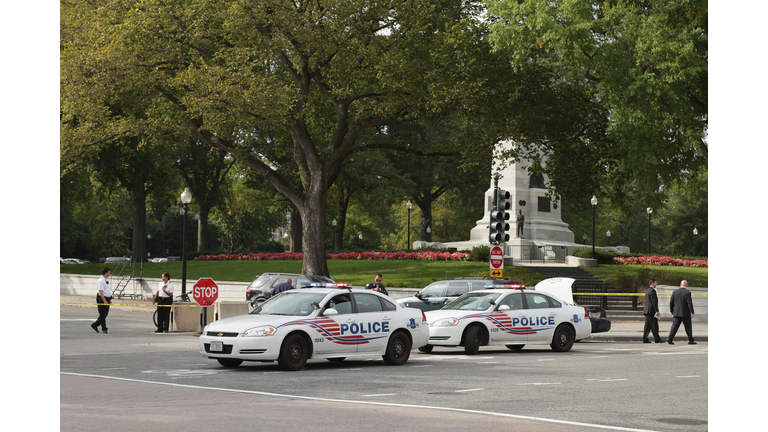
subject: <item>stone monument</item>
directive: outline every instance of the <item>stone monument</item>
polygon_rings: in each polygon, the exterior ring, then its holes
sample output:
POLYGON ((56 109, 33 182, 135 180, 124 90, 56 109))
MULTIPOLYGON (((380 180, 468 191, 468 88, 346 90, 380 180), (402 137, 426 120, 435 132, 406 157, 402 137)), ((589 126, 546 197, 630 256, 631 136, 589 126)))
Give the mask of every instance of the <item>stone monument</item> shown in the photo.
MULTIPOLYGON (((530 162, 523 158, 513 161, 507 161, 496 156, 491 173, 499 172, 500 176, 498 184, 499 188, 510 192, 509 222, 510 226, 508 246, 566 246, 570 250, 585 246, 574 242, 574 234, 561 219, 561 207, 558 203, 551 201, 547 194, 546 184, 547 180, 545 175, 528 174, 527 167, 530 162)), ((459 250, 467 250, 480 245, 489 245, 489 216, 493 203, 493 179, 486 193, 483 216, 472 230, 468 241, 442 243, 443 247, 457 248, 459 250)), ((515 145, 510 140, 497 144, 497 155, 515 145)), ((505 255, 514 257, 513 251, 520 248, 506 248, 505 255)))

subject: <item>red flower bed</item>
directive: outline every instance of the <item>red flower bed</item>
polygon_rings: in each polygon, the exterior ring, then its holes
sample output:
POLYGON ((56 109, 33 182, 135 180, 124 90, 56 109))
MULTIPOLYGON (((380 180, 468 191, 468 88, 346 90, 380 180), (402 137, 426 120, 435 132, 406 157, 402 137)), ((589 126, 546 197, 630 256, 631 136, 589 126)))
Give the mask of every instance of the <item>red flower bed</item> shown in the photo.
MULTIPOLYGON (((403 251, 393 252, 352 252, 332 254, 326 254, 326 259, 333 260, 415 260, 438 261, 468 261, 470 254, 465 252, 443 252, 423 251, 407 252, 403 251)), ((234 254, 202 255, 197 257, 196 260, 214 261, 233 260, 303 260, 303 253, 253 253, 251 254, 234 254)))
POLYGON ((708 267, 708 260, 685 260, 668 257, 649 256, 651 257, 614 257, 613 259, 614 263, 619 264, 645 265, 668 266, 702 267, 708 267))

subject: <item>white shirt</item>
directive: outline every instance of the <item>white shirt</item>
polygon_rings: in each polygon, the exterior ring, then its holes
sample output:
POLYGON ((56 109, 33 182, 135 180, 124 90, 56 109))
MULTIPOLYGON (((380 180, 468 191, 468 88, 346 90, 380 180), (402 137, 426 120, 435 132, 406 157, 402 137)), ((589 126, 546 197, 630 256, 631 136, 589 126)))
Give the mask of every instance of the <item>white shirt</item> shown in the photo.
POLYGON ((97 287, 98 291, 103 292, 103 294, 105 298, 110 297, 112 297, 112 291, 108 281, 104 276, 101 276, 97 283, 97 287))
POLYGON ((169 281, 167 284, 163 282, 160 282, 158 286, 158 296, 163 298, 167 298, 172 296, 173 291, 174 291, 172 283, 169 281), (166 291, 172 294, 167 296, 163 290, 163 287, 165 287, 165 291, 166 291))

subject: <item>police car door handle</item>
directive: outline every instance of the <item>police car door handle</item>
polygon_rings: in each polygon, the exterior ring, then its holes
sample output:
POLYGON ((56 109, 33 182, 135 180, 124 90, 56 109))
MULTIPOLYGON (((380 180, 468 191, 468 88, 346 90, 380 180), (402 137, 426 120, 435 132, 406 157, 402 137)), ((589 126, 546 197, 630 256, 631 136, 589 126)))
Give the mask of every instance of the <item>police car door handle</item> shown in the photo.
POLYGON ((347 323, 354 323, 356 320, 353 318, 348 318, 347 321, 347 323))
POLYGON ((387 321, 392 319, 392 317, 387 315, 388 316, 384 316, 383 319, 383 320, 387 321))

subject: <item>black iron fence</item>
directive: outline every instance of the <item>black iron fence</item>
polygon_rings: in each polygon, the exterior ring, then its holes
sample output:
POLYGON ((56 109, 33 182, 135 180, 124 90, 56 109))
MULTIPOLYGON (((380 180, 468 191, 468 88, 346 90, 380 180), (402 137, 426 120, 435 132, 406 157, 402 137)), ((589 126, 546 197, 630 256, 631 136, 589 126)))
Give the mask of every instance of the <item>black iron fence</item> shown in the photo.
POLYGON ((569 254, 569 248, 565 246, 548 246, 526 245, 509 245, 509 254, 515 261, 521 261, 549 263, 566 263, 566 258, 569 254))

